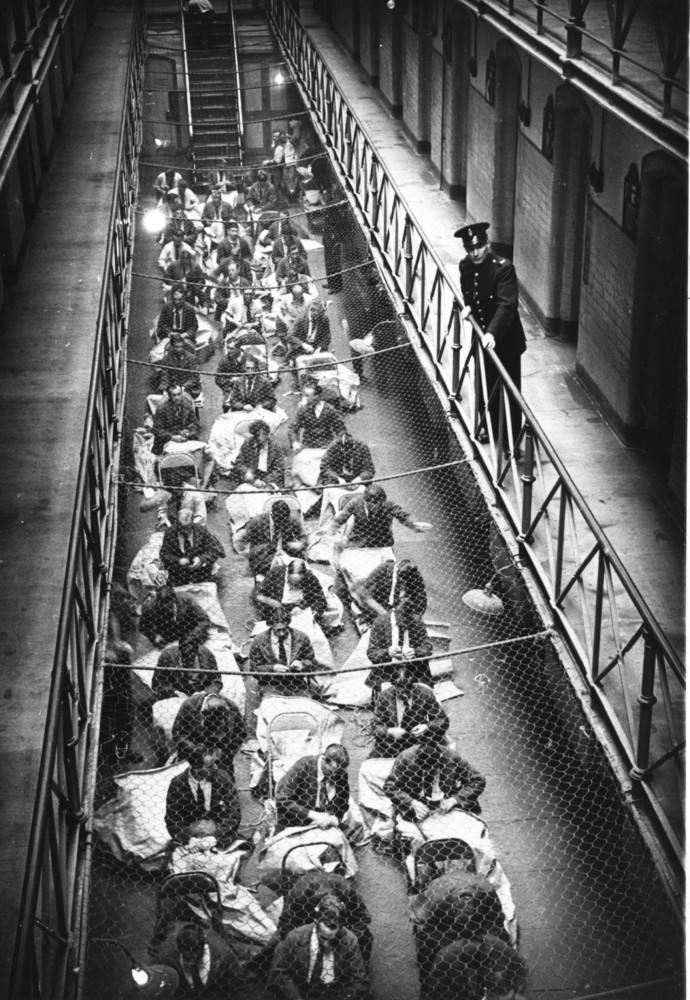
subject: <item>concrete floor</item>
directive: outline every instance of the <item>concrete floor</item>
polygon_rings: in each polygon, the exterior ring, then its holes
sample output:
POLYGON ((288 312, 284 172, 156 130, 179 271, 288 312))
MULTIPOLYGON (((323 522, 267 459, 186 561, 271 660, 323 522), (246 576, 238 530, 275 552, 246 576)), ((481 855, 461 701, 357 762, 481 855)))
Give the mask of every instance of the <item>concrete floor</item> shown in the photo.
MULTIPOLYGON (((107 218, 110 187, 101 176, 102 193, 83 211, 85 163, 111 163, 117 123, 107 114, 124 61, 127 13, 113 8, 100 16, 66 113, 43 203, 51 210, 35 220, 22 277, 3 314, 2 410, 4 467, 14 469, 11 483, 3 485, 2 656, 6 708, 0 723, 0 762, 6 834, 3 839, 1 928, 12 939, 44 715, 76 465, 75 437, 85 396, 71 390, 78 383, 86 386, 91 352, 87 314, 96 307, 101 240, 93 221, 107 218), (63 275, 58 294, 45 277, 59 244, 63 275), (78 224, 88 227, 74 242, 74 205, 79 203, 78 224), (79 244, 80 262, 68 263, 64 255, 79 244), (47 559, 26 559, 27 551, 45 553, 47 559), (17 453, 31 457, 31 462, 17 463, 17 453)), ((654 890, 653 875, 618 810, 617 790, 610 786, 559 669, 543 651, 526 644, 509 653, 496 649, 456 658, 455 676, 466 695, 448 704, 452 732, 468 759, 488 777, 483 811, 513 886, 534 996, 564 998, 664 977, 679 954, 668 928, 663 899, 654 890)), ((539 419, 551 418, 554 440, 572 415, 574 424, 558 443, 591 505, 605 504, 632 558, 631 519, 643 544, 637 562, 645 594, 672 635, 684 636, 682 539, 663 501, 664 486, 646 460, 620 447, 573 376, 571 347, 544 339, 532 328, 525 363, 525 396, 540 400, 539 419), (576 470, 583 453, 601 456, 600 464, 576 470)), ((459 598, 488 560, 483 525, 471 523, 475 507, 469 484, 457 519, 457 483, 431 475, 400 481, 390 493, 412 512, 434 522, 435 533, 422 540, 401 528, 398 550, 417 559, 427 579, 433 616, 449 621, 458 646, 502 638, 471 616, 459 598)), ((417 996, 403 878, 395 863, 363 849, 361 872, 377 940, 371 975, 380 1000, 417 996)), ((375 94, 363 93, 360 112, 398 164, 417 214, 424 214, 446 260, 454 266, 458 248, 448 235, 462 220, 460 205, 443 201, 424 158, 411 153, 397 122, 387 121, 375 94)), ((369 385, 363 389, 364 409, 349 420, 354 433, 369 438, 378 468, 386 473, 429 463, 429 439, 405 400, 381 400, 369 385)), ((155 888, 149 878, 120 879, 95 886, 95 901, 103 889, 108 906, 92 933, 141 942, 149 930, 155 888)), ((242 638, 249 584, 240 560, 231 556, 226 563, 226 610, 234 632, 242 638)), ((158 303, 149 281, 134 289, 132 355, 147 351, 146 333, 158 303)), ((348 737, 355 765, 367 749, 358 746, 358 719, 348 716, 348 737)), ((137 268, 153 271, 153 247, 139 242, 137 268)), ((133 547, 148 529, 134 516, 125 524, 133 547)), ((133 378, 131 420, 140 418, 142 395, 133 378)), ((112 985, 118 961, 100 945, 112 985)), ((668 990, 635 992, 648 1000, 670 1000, 668 990)), ((350 630, 337 643, 339 662, 354 638, 350 630)), ((334 298, 332 324, 352 305, 334 298)), ((338 59, 338 49, 324 31, 320 43, 338 59)), ((4 949, 0 991, 6 980, 10 949, 4 949)))

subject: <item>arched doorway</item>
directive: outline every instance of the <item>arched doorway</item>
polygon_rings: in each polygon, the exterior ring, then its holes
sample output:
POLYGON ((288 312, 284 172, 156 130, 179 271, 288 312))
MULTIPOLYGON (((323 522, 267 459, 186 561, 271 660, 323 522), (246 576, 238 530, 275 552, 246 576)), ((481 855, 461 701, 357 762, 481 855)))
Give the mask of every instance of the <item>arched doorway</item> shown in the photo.
POLYGON ((687 278, 687 175, 680 163, 660 150, 643 158, 641 170, 636 264, 634 283, 630 380, 635 429, 643 445, 660 457, 668 467, 671 480, 677 482, 684 479, 685 456, 684 449, 686 398, 687 278), (682 475, 673 466, 682 463, 682 475))
POLYGON ((511 257, 513 252, 517 148, 519 126, 518 111, 521 94, 521 62, 513 43, 501 39, 496 46, 496 87, 494 127, 495 131, 495 165, 491 220, 492 230, 492 244, 498 253, 511 257))
POLYGON ((577 339, 587 196, 587 174, 591 156, 592 119, 590 111, 581 95, 569 84, 564 84, 556 90, 553 159, 552 204, 546 315, 548 332, 561 335, 573 340, 577 339))

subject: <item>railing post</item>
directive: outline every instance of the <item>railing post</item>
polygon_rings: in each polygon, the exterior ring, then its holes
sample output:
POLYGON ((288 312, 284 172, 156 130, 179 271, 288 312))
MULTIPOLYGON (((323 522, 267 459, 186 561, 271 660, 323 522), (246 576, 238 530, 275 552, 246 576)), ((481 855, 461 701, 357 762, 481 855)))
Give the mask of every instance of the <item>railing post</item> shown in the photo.
POLYGON ((638 729, 638 740, 635 766, 630 771, 631 778, 636 781, 643 781, 649 765, 649 752, 652 727, 653 707, 656 703, 657 699, 654 693, 656 654, 648 629, 644 628, 644 651, 642 673, 641 691, 637 700, 640 707, 640 713, 638 729))
POLYGON ((570 17, 566 28, 567 48, 567 56, 570 58, 576 58, 580 56, 582 51, 582 29, 584 26, 584 21, 582 17, 582 5, 581 0, 570 0, 570 17))
POLYGON ((409 217, 406 213, 403 238, 405 265, 405 296, 408 302, 412 301, 413 282, 412 267, 413 254, 412 251, 412 225, 409 217))
POLYGON ((524 441, 525 449, 524 454, 523 471, 521 476, 522 488, 522 506, 521 531, 518 537, 519 541, 531 542, 530 530, 533 493, 533 485, 535 481, 534 468, 534 438, 530 424, 526 422, 525 427, 524 441))
POLYGON ((451 394, 454 399, 458 399, 459 395, 460 381, 461 328, 460 310, 461 310, 460 304, 456 298, 453 303, 452 312, 452 363, 451 394))
POLYGON ((352 178, 352 169, 353 145, 351 135, 351 120, 348 115, 344 129, 344 138, 345 170, 348 178, 352 178))
POLYGON ((379 198, 377 162, 374 157, 371 164, 369 185, 371 200, 371 230, 378 231, 379 198))
POLYGON ((484 399, 483 388, 481 373, 481 353, 477 337, 472 326, 470 335, 471 337, 471 344, 470 348, 474 362, 473 366, 474 372, 474 411, 472 424, 473 428, 473 434, 476 438, 480 429, 480 410, 484 399))

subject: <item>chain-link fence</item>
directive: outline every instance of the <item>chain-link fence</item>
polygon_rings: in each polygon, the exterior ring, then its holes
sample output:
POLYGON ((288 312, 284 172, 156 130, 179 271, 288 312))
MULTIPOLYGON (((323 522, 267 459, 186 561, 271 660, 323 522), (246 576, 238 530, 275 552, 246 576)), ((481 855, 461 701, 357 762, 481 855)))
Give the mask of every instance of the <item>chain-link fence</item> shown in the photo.
MULTIPOLYGON (((157 982, 160 996, 452 998, 623 996, 679 997, 679 932, 603 752, 587 723, 553 646, 412 349, 328 160, 311 147, 291 172, 196 192, 200 204, 148 234, 139 215, 130 331, 127 452, 121 471, 118 557, 105 662, 85 997, 112 998, 157 982)), ((143 190, 155 172, 143 167, 143 190)))

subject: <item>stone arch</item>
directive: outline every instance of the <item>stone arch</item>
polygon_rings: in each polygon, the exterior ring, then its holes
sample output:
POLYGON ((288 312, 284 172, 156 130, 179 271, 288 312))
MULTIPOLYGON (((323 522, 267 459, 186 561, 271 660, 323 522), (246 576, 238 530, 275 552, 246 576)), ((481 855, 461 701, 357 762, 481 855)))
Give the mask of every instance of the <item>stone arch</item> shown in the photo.
POLYGON ((496 46, 496 87, 494 111, 494 139, 495 159, 491 217, 492 233, 492 243, 498 252, 512 258, 514 231, 517 151, 519 128, 518 112, 521 96, 522 64, 516 48, 509 40, 501 39, 496 46))
POLYGON ((577 336, 582 276, 582 267, 588 188, 588 167, 591 161, 592 115, 582 95, 567 82, 556 89, 551 222, 546 316, 549 332, 557 333, 574 340, 577 336))
POLYGON ((663 151, 654 151, 643 158, 641 165, 637 252, 634 277, 630 375, 635 436, 667 464, 671 483, 685 481, 685 418, 687 407, 686 376, 687 300, 687 172, 681 163, 663 151))

